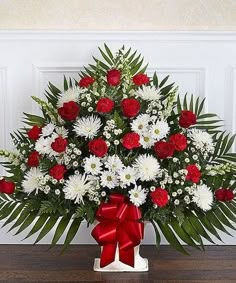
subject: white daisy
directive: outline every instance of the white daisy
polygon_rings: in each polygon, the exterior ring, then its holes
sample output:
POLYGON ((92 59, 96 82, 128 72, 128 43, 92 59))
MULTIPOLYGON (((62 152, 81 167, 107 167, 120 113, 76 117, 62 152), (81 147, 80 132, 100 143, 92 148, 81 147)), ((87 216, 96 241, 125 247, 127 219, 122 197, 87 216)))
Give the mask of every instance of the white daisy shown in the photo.
POLYGON ((143 202, 144 204, 146 199, 147 193, 145 189, 144 188, 143 190, 141 186, 135 186, 133 190, 132 188, 129 192, 130 196, 130 200, 134 205, 138 207, 139 206, 143 204, 143 202))
POLYGON ((101 120, 99 117, 93 115, 89 116, 80 118, 76 121, 74 126, 74 130, 78 137, 79 136, 83 136, 86 138, 92 139, 93 138, 97 135, 99 130, 102 125, 101 120))
POLYGON ((140 141, 139 141, 143 148, 147 149, 152 147, 154 145, 155 141, 152 136, 149 132, 147 132, 143 133, 140 137, 140 141))
POLYGON ((151 86, 144 86, 141 88, 139 88, 135 94, 135 96, 144 100, 153 101, 155 100, 156 101, 160 99, 160 94, 159 89, 158 91, 155 87, 151 86))
POLYGON ((58 100, 57 106, 59 107, 59 108, 63 106, 63 104, 71 101, 78 102, 79 100, 80 93, 80 89, 76 87, 72 88, 69 88, 66 92, 62 93, 59 99, 58 100))
POLYGON ((196 203, 196 205, 204 211, 206 211, 210 210, 213 202, 213 194, 210 188, 204 184, 202 185, 198 185, 194 191, 193 192, 193 196, 192 201, 196 203))
POLYGON ((117 177, 113 172, 109 171, 104 171, 101 176, 101 183, 102 187, 108 187, 109 189, 116 188, 114 187, 118 186, 118 181, 117 177))
POLYGON ((55 124, 51 123, 48 124, 42 128, 42 136, 45 137, 46 137, 52 134, 55 128, 55 124))
POLYGON ((146 114, 141 114, 136 117, 138 118, 136 118, 132 121, 131 126, 132 131, 137 133, 141 134, 146 131, 147 131, 149 126, 149 121, 150 123, 151 119, 150 115, 146 114))
POLYGON ((193 142, 193 144, 197 147, 195 148, 202 150, 200 151, 205 151, 210 152, 214 151, 214 145, 213 140, 210 134, 209 134, 205 131, 204 131, 197 129, 191 129, 188 134, 190 138, 193 142))
POLYGON ((118 156, 116 155, 111 155, 113 156, 108 156, 106 161, 105 162, 105 167, 110 170, 114 172, 121 170, 124 166, 122 162, 118 156))
POLYGON ((166 137, 166 136, 169 132, 170 129, 168 124, 167 122, 162 120, 159 120, 157 121, 151 126, 150 131, 151 134, 154 139, 159 140, 160 140, 166 137))
POLYGON ((134 165, 133 165, 136 169, 138 178, 142 181, 150 181, 155 180, 155 179, 160 171, 160 167, 159 163, 156 158, 149 154, 142 154, 144 155, 140 155, 135 161, 134 165))
POLYGON ((121 187, 125 188, 126 187, 131 185, 132 184, 136 184, 137 175, 137 171, 132 167, 129 166, 119 171, 119 179, 121 183, 121 187))
POLYGON ((75 200, 74 201, 74 203, 84 203, 83 200, 83 198, 87 192, 91 189, 92 185, 92 182, 87 179, 89 178, 85 175, 78 174, 69 177, 69 180, 66 181, 65 186, 63 189, 63 191, 65 194, 65 199, 75 200))
POLYGON ((102 166, 102 162, 101 164, 100 158, 99 158, 95 156, 91 155, 91 156, 84 159, 84 166, 83 164, 84 169, 87 174, 97 175, 101 172, 102 166))
POLYGON ((39 192, 37 191, 42 189, 42 186, 41 181, 44 176, 44 175, 40 170, 39 168, 32 167, 25 175, 25 178, 22 183, 23 190, 24 192, 29 194, 34 191, 36 190, 36 195, 37 193, 39 192))

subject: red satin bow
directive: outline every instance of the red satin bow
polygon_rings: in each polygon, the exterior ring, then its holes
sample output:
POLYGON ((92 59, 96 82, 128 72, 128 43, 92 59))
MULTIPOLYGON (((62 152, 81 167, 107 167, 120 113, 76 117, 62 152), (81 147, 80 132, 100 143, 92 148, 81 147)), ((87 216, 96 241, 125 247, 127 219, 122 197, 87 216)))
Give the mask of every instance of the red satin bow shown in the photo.
POLYGON ((96 213, 96 218, 100 223, 96 225, 91 234, 93 236, 100 246, 103 246, 101 257, 100 266, 103 267, 109 264, 114 261, 116 248, 118 243, 119 251, 119 260, 124 263, 133 267, 134 267, 134 247, 138 245, 143 237, 144 231, 144 226, 143 222, 138 222, 141 218, 141 212, 139 208, 132 204, 127 202, 124 195, 114 193, 110 195, 108 203, 101 203, 96 213))

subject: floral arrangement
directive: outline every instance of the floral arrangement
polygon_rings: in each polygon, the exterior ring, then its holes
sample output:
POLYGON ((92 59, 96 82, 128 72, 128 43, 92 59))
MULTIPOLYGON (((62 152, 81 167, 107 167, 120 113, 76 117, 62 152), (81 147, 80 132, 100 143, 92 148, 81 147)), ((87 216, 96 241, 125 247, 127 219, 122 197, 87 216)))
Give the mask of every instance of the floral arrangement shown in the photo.
POLYGON ((52 240, 53 247, 67 230, 64 247, 68 247, 78 231, 81 221, 85 219, 89 225, 94 223, 96 218, 100 223, 93 229, 92 235, 105 250, 106 256, 112 251, 111 256, 103 260, 103 267, 112 261, 117 242, 123 255, 122 261, 132 265, 132 248, 140 242, 143 235, 143 221, 150 221, 155 229, 157 246, 160 244, 160 230, 172 247, 187 254, 180 240, 198 249, 203 248, 202 237, 213 243, 212 235, 221 240, 218 230, 228 233, 226 227, 235 229, 231 222, 236 220, 236 204, 234 200, 236 184, 236 153, 230 152, 235 136, 228 135, 221 127, 221 120, 214 114, 204 114, 204 100, 192 96, 181 99, 177 93, 178 89, 173 83, 167 84, 168 76, 160 82, 156 73, 151 77, 145 73, 147 66, 142 67, 143 59, 136 51, 127 50, 123 47, 114 55, 105 44, 104 50, 100 49, 101 59, 94 58, 96 64, 90 64, 81 71, 79 80, 75 80, 64 78, 64 89, 60 90, 50 82, 45 100, 32 96, 42 110, 42 116, 25 114, 25 127, 11 135, 16 148, 15 152, 0 150, 0 156, 4 158, 2 163, 8 174, 0 180, 0 219, 7 218, 4 226, 14 221, 10 229, 18 228, 16 234, 22 232, 37 218, 26 238, 38 232, 37 243, 55 226, 55 234, 52 240), (110 239, 104 238, 104 231, 115 227, 116 231, 110 239), (134 239, 127 249, 125 245, 130 238, 134 239), (130 257, 127 261, 127 251, 130 257))

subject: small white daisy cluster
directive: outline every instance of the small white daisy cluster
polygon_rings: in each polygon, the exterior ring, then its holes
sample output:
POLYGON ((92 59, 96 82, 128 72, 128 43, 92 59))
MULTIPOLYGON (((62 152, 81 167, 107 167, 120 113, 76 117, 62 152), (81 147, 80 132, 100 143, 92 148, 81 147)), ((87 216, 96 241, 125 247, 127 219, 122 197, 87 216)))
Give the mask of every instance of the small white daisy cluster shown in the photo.
MULTIPOLYGON (((131 188, 133 193, 137 190, 137 194, 146 192, 146 190, 140 190, 140 186, 136 186, 138 181, 155 181, 158 177, 160 166, 156 158, 150 155, 145 155, 145 154, 137 157, 134 162, 131 166, 125 166, 117 155, 108 156, 102 159, 97 157, 93 155, 85 158, 82 165, 86 174, 98 177, 100 183, 100 187, 104 189, 114 189, 119 187, 124 189, 131 188)), ((138 198, 138 196, 136 196, 135 202, 142 202, 138 198)), ((132 194, 130 196, 131 203, 132 202, 134 194, 132 194)), ((142 195, 142 201, 143 199, 143 193, 142 195)))
POLYGON ((63 156, 60 160, 61 164, 63 164, 65 165, 67 169, 74 168, 74 169, 78 168, 80 159, 81 159, 81 154, 82 154, 81 150, 77 148, 76 144, 72 143, 70 143, 67 148, 63 156))
POLYGON ((94 105, 93 100, 94 95, 98 94, 95 92, 92 93, 92 96, 89 92, 88 94, 83 88, 83 91, 81 95, 81 107, 85 108, 90 113, 92 113, 94 110, 94 105))
POLYGON ((131 123, 131 127, 132 131, 138 133, 140 136, 140 144, 141 144, 143 148, 148 149, 152 147, 156 141, 158 141, 165 138, 168 134, 170 129, 168 124, 167 122, 163 120, 159 120, 158 116, 151 116, 148 114, 139 114, 131 123))
POLYGON ((112 142, 115 146, 119 145, 120 141, 119 137, 123 132, 123 131, 120 127, 119 129, 114 119, 109 119, 111 120, 107 120, 103 129, 103 133, 102 133, 105 138, 106 138, 107 144, 109 146, 110 146, 112 142))

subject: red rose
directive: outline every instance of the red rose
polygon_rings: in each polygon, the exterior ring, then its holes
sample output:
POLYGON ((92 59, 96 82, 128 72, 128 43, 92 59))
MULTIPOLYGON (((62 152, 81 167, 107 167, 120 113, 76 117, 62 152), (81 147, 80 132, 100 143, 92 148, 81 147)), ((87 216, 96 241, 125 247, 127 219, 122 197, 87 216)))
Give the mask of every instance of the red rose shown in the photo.
POLYGON ((121 105, 122 111, 124 116, 130 118, 137 116, 140 110, 141 106, 139 101, 133 98, 126 98, 128 99, 124 99, 121 101, 121 105))
POLYGON ((38 152, 37 151, 33 151, 33 153, 32 151, 28 157, 28 161, 27 162, 28 166, 33 167, 37 167, 39 164, 40 156, 38 152))
POLYGON ((186 176, 186 180, 192 181, 194 183, 198 183, 200 181, 201 173, 197 166, 194 164, 190 164, 192 165, 188 165, 186 168, 188 172, 186 176))
POLYGON ((181 113, 179 120, 179 125, 184 128, 187 128, 191 126, 192 125, 196 124, 196 115, 191 111, 183 110, 181 113))
POLYGON ((94 83, 95 79, 91 77, 88 76, 86 77, 81 78, 80 82, 79 80, 79 86, 85 88, 89 87, 90 85, 94 83))
POLYGON ((222 202, 230 201, 234 199, 234 194, 232 190, 225 188, 220 188, 222 189, 218 189, 215 193, 216 199, 219 201, 224 201, 222 202))
POLYGON ((159 141, 154 144, 154 150, 159 159, 164 159, 168 157, 172 157, 174 153, 175 148, 173 144, 169 142, 161 141, 159 141))
POLYGON ((111 69, 113 70, 109 70, 107 73, 107 83, 111 86, 116 86, 120 84, 121 74, 121 72, 120 71, 116 69, 111 69))
POLYGON ((107 153, 108 149, 108 147, 106 143, 102 138, 98 138, 98 139, 91 140, 88 144, 89 148, 89 151, 98 157, 102 157, 107 153))
POLYGON ((130 149, 130 150, 134 148, 136 148, 140 146, 139 139, 140 141, 140 137, 139 134, 135 133, 128 133, 124 135, 122 139, 122 144, 126 149, 130 149))
POLYGON ((61 153, 65 151, 68 144, 67 140, 61 137, 59 137, 55 139, 53 143, 52 141, 51 148, 56 152, 61 153))
POLYGON ((164 189, 160 188, 156 188, 155 191, 154 191, 150 193, 151 199, 153 203, 159 205, 157 206, 162 207, 166 206, 169 200, 169 196, 168 192, 164 189))
POLYGON ((102 113, 107 113, 111 112, 111 111, 114 107, 114 101, 108 98, 101 98, 97 103, 97 104, 96 108, 97 112, 102 113))
POLYGON ((55 179, 60 180, 64 178, 64 173, 65 175, 66 170, 65 166, 58 164, 54 166, 49 170, 50 177, 51 176, 55 179))
POLYGON ((15 190, 15 185, 14 183, 10 181, 5 181, 7 180, 3 179, 1 180, 0 181, 0 193, 11 194, 13 194, 15 190))
POLYGON ((73 101, 69 101, 71 102, 65 102, 62 107, 58 109, 58 112, 62 119, 66 120, 71 121, 76 119, 79 113, 79 107, 77 103, 73 101))
POLYGON ((175 134, 170 136, 169 141, 174 145, 175 149, 175 150, 180 151, 182 151, 186 149, 187 145, 187 139, 183 134, 177 133, 175 134))
POLYGON ((27 134, 30 139, 35 141, 38 140, 39 136, 40 135, 42 131, 41 127, 39 127, 36 125, 32 127, 27 133, 27 134))
POLYGON ((139 86, 145 84, 149 83, 150 79, 149 78, 146 74, 138 74, 134 76, 133 79, 134 84, 139 86))

